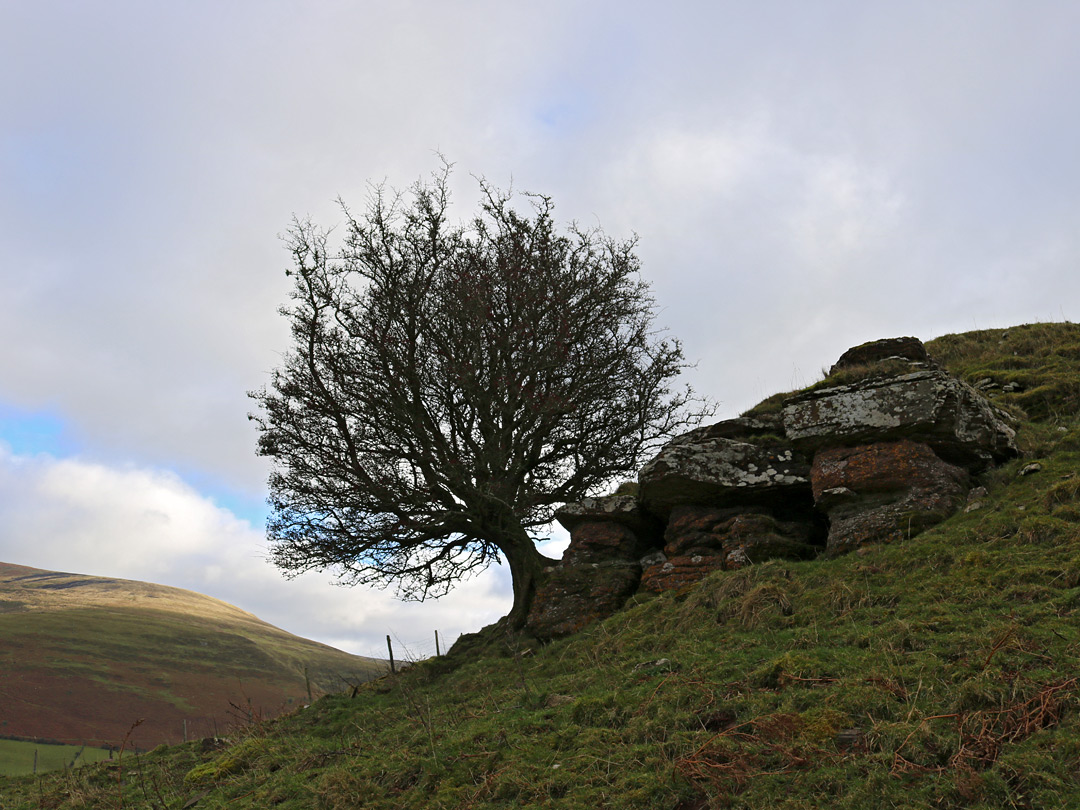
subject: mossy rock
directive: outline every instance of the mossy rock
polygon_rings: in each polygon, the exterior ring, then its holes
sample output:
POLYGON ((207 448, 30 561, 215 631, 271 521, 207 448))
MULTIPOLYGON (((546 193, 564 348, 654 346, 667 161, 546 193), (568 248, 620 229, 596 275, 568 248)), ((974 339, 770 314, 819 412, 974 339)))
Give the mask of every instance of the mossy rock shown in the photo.
POLYGON ((217 782, 225 777, 239 772, 250 766, 268 751, 269 739, 258 737, 250 737, 226 749, 221 755, 210 761, 196 766, 186 774, 185 781, 195 783, 217 782))

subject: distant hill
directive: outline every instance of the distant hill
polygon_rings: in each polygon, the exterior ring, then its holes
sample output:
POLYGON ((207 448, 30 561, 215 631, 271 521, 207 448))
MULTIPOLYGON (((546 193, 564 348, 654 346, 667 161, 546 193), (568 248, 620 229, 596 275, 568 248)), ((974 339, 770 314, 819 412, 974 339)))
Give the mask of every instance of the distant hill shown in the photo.
POLYGON ((237 719, 272 716, 321 695, 382 674, 387 667, 383 661, 355 656, 287 633, 230 604, 194 592, 142 582, 69 574, 0 562, 0 737, 30 738, 99 746, 118 745, 131 730, 129 744, 144 748, 222 733, 237 719))

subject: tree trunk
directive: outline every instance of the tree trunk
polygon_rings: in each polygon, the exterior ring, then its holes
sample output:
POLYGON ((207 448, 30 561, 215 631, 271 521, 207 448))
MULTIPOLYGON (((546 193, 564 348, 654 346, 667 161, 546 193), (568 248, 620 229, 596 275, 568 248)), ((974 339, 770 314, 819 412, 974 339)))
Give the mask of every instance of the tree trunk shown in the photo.
POLYGON ((519 630, 523 628, 527 619, 544 566, 555 564, 555 561, 541 554, 523 529, 520 537, 499 545, 500 549, 506 558, 509 565, 512 577, 514 599, 513 606, 507 617, 508 626, 512 630, 519 630))

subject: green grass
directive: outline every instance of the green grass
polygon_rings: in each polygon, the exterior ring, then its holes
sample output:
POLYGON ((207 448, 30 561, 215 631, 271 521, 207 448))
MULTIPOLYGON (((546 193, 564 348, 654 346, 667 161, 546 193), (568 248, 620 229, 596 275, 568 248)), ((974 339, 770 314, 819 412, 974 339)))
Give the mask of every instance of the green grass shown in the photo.
MULTIPOLYGON (((985 475, 982 508, 956 515, 913 539, 829 560, 767 563, 713 575, 686 592, 636 598, 627 609, 571 638, 534 649, 506 647, 501 655, 426 662, 361 687, 355 697, 335 694, 280 720, 234 729, 222 747, 206 742, 161 749, 116 763, 0 784, 4 810, 44 807, 181 807, 197 797, 199 808, 518 808, 774 808, 781 810, 812 808, 1029 808, 1080 807, 1080 422, 1067 385, 1060 380, 1043 396, 1043 417, 1022 422, 1018 438, 1028 455, 985 475), (1018 474, 1033 459, 1043 464, 1037 474, 1018 474)), ((998 369, 1005 362, 989 349, 1003 340, 996 332, 952 337, 946 363, 998 369)), ((1040 327, 1029 346, 1054 365, 1054 340, 1072 341, 1073 326, 1040 327)), ((1032 366, 1033 379, 1058 379, 1065 366, 1043 372, 1032 366)))
POLYGON ((1036 421, 1068 419, 1080 409, 1080 324, 1062 323, 1041 323, 994 330, 985 330, 942 337, 927 343, 927 350, 953 373, 973 384, 988 377, 999 386, 1013 383, 1020 386, 1020 391, 1004 393, 1000 387, 986 392, 1000 404, 1026 418, 1036 421))
POLYGON ((20 776, 34 773, 36 756, 36 768, 38 773, 65 768, 78 767, 91 762, 99 762, 108 759, 110 752, 105 749, 77 746, 0 739, 0 776, 20 776))

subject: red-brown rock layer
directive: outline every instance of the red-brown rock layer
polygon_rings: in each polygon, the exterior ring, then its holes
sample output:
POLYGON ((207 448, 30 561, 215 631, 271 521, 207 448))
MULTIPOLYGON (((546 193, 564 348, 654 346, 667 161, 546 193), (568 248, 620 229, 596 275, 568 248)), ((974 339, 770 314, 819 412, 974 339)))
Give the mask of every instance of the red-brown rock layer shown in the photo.
POLYGON ((598 620, 608 617, 621 608, 629 597, 637 590, 641 574, 640 565, 615 563, 562 566, 553 568, 537 592, 527 623, 527 631, 542 639, 553 639, 573 633, 598 620))
POLYGON ((833 448, 816 453, 811 472, 811 480, 817 506, 829 515, 830 525, 827 547, 830 553, 838 553, 869 542, 887 542, 911 536, 945 518, 958 508, 967 492, 969 479, 965 470, 940 459, 927 444, 905 440, 891 442, 880 442, 862 446, 833 448))

